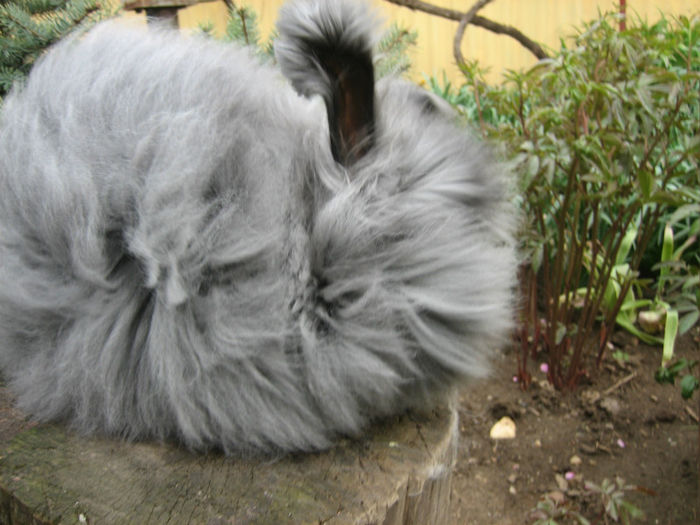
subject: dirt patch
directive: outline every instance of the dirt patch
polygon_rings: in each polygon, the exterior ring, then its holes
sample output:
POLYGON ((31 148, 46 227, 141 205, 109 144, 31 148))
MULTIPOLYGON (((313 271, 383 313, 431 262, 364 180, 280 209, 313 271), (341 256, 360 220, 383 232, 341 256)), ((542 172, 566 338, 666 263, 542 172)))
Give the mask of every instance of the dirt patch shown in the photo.
MULTIPOLYGON (((541 371, 534 372, 533 385, 524 392, 511 380, 517 366, 514 354, 500 356, 491 379, 471 386, 462 392, 460 414, 461 448, 453 483, 452 510, 454 524, 525 524, 534 522, 531 512, 546 494, 562 508, 568 507, 596 523, 607 523, 602 514, 602 497, 586 489, 585 482, 601 484, 604 479, 613 480, 618 476, 634 487, 624 492, 625 499, 644 511, 647 523, 685 525, 699 523, 698 460, 698 393, 689 401, 682 400, 679 386, 662 385, 653 380, 660 361, 660 350, 642 345, 624 334, 617 334, 615 345, 631 357, 624 365, 608 357, 592 382, 571 393, 563 395, 552 390, 541 371), (505 415, 516 421, 516 439, 495 441, 488 437, 491 427, 505 415)), ((700 328, 696 327, 679 341, 676 350, 677 357, 700 360, 700 328)), ((572 519, 557 519, 558 523, 573 523, 572 519)))

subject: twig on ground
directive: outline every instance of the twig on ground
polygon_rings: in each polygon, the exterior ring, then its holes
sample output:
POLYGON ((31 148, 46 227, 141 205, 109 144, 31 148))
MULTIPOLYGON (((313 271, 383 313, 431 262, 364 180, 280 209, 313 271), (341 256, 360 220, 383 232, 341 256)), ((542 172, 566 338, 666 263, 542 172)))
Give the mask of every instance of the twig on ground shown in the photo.
POLYGON ((634 372, 618 381, 602 393, 603 396, 608 395, 625 384, 629 382, 637 376, 637 372, 634 372))

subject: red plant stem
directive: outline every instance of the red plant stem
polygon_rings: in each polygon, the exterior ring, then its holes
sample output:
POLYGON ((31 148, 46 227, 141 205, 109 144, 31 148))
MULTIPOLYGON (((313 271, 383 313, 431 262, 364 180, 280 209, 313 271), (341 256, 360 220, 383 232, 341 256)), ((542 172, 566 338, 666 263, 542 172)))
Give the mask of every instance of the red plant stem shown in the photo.
POLYGON ((548 321, 544 328, 544 344, 550 356, 550 371, 552 377, 556 377, 556 369, 557 365, 560 361, 557 354, 554 336, 551 329, 552 323, 552 283, 550 278, 550 250, 549 241, 546 237, 547 231, 542 210, 540 207, 535 207, 537 214, 536 216, 539 230, 544 238, 542 260, 544 280, 544 304, 545 316, 548 321))
MULTIPOLYGON (((583 239, 579 239, 579 224, 588 224, 590 215, 590 211, 585 212, 582 220, 580 217, 580 199, 577 199, 576 210, 571 227, 572 229, 571 242, 575 245, 574 252, 568 271, 568 278, 564 285, 564 290, 571 290, 573 295, 577 290, 583 268, 584 267, 583 260, 586 244, 583 239)), ((576 334, 573 346, 574 352, 570 365, 570 370, 577 371, 581 369, 581 357, 583 354, 583 347, 585 344, 585 334, 583 330, 579 329, 576 334)), ((565 322, 565 326, 570 326, 574 321, 573 317, 576 309, 567 301, 565 308, 566 317, 565 322)), ((579 328, 589 302, 587 297, 582 304, 578 323, 579 328)), ((592 231, 597 231, 597 212, 594 217, 594 227, 592 231)), ((586 290, 590 292, 590 288, 586 290)))
POLYGON ((520 353, 517 357, 518 363, 518 373, 519 385, 523 390, 527 389, 531 381, 531 376, 527 370, 527 364, 530 354, 535 358, 539 339, 539 326, 537 314, 537 276, 531 264, 523 264, 519 270, 519 281, 522 287, 521 296, 524 300, 521 304, 521 326, 519 335, 520 341, 520 353), (530 330, 532 328, 532 339, 530 342, 530 330))
MULTIPOLYGON (((575 295, 578 285, 583 256, 583 248, 579 238, 579 229, 581 210, 581 203, 580 194, 582 191, 580 188, 578 197, 575 202, 573 218, 569 220, 570 235, 569 236, 569 257, 565 266, 566 270, 562 286, 562 290, 569 293, 565 293, 563 325, 569 327, 573 320, 573 315, 574 309, 571 302, 575 295)), ((583 224, 588 223, 583 220, 583 224)))
MULTIPOLYGON (((562 371, 561 366, 565 353, 562 349, 560 343, 564 343, 569 339, 565 334, 563 339, 557 343, 556 337, 560 324, 566 331, 568 327, 562 323, 562 313, 566 316, 566 308, 562 309, 560 304, 560 296, 563 289, 565 256, 564 252, 566 227, 565 219, 568 213, 568 208, 574 189, 575 176, 579 165, 579 157, 576 156, 570 166, 567 175, 567 185, 563 197, 563 202, 555 218, 557 229, 557 250, 555 255, 554 268, 552 279, 555 296, 550 296, 551 310, 549 331, 550 343, 556 348, 557 362, 551 370, 552 376, 557 382, 556 387, 561 388, 562 371)), ((567 297, 564 302, 567 304, 567 297)))
POLYGON ((593 206, 593 227, 591 231, 594 232, 593 237, 589 242, 591 247, 591 259, 589 275, 581 313, 580 315, 578 336, 579 340, 574 347, 575 355, 572 361, 573 366, 580 366, 579 362, 583 346, 586 343, 579 339, 587 334, 596 312, 593 308, 593 301, 591 301, 591 295, 597 292, 596 284, 594 278, 595 265, 599 251, 600 245, 598 241, 599 219, 600 218, 598 202, 596 201, 593 206))
POLYGON ((622 15, 620 21, 619 26, 619 30, 621 31, 625 31, 626 29, 626 0, 620 0, 620 14, 622 15))

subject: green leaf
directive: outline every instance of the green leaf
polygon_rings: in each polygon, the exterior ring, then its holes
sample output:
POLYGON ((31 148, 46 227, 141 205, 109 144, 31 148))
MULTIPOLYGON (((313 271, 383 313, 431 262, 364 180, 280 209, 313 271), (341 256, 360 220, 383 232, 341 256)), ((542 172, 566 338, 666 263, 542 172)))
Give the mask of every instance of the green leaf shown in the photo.
POLYGON ((611 357, 617 361, 622 363, 627 362, 631 359, 628 353, 621 350, 615 350, 611 355, 611 357))
POLYGON ((638 173, 638 179, 642 195, 645 201, 650 199, 650 198, 654 184, 654 176, 649 170, 645 169, 640 169, 638 173))
POLYGON ((665 326, 662 359, 662 366, 664 366, 670 361, 673 356, 676 337, 678 332, 679 317, 677 311, 672 309, 667 310, 665 326))
POLYGON ((663 243, 662 245, 661 262, 667 262, 673 259, 674 244, 674 233, 672 228, 668 223, 664 229, 663 243))
POLYGON ((695 376, 691 375, 687 375, 682 378, 680 385, 682 398, 687 399, 691 398, 693 394, 700 386, 700 382, 695 376))
POLYGON ((615 500, 611 498, 607 503, 605 506, 605 511, 607 515, 615 521, 618 521, 618 513, 617 506, 615 500))
POLYGON ((637 328, 638 327, 624 317, 616 317, 616 323, 620 326, 639 339, 645 343, 651 345, 662 345, 664 341, 660 338, 647 333, 637 328))
POLYGON ((644 519, 645 513, 640 509, 631 503, 625 500, 621 500, 620 504, 625 510, 630 518, 635 519, 644 519))
POLYGON ((567 333, 567 329, 565 325, 560 323, 557 327, 555 337, 556 341, 555 342, 556 344, 560 344, 563 340, 567 333))
POLYGON ((667 225, 672 226, 682 220, 686 218, 700 215, 700 204, 696 203, 692 204, 686 204, 681 206, 674 211, 671 215, 668 220, 667 225))
POLYGON ((670 270, 670 266, 663 264, 673 260, 674 244, 674 236, 672 227, 668 224, 665 225, 662 244, 661 261, 662 265, 660 266, 658 284, 659 295, 662 295, 670 270))
POLYGON ((700 312, 695 305, 695 309, 684 315, 680 318, 679 323, 679 332, 681 335, 686 333, 697 323, 700 318, 700 312))
POLYGON ((583 516, 579 513, 575 513, 575 517, 580 524, 583 525, 590 525, 590 521, 588 520, 583 516))
POLYGON ((620 248, 617 255, 616 261, 616 265, 619 266, 626 262, 630 251, 632 247, 637 236, 637 228, 630 226, 626 232, 621 243, 620 248))
POLYGON ((658 383, 665 384, 663 383, 673 384, 675 380, 675 376, 671 372, 670 370, 662 366, 656 370, 654 377, 658 383))

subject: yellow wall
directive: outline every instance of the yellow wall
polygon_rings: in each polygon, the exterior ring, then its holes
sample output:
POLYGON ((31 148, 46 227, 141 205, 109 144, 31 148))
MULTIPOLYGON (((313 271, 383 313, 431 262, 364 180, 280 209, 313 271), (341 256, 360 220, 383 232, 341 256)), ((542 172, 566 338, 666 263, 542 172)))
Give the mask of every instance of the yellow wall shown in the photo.
MULTIPOLYGON (((495 0, 483 9, 480 14, 495 21, 516 27, 529 37, 551 48, 557 48, 560 38, 572 34, 574 27, 597 16, 598 11, 614 11, 619 0, 495 0)), ((373 1, 387 21, 395 21, 418 31, 419 41, 413 59, 414 67, 413 78, 422 78, 422 74, 440 74, 445 69, 452 80, 459 78, 452 54, 452 43, 457 23, 396 6, 380 0, 373 1)), ((535 63, 535 57, 510 37, 495 35, 479 27, 469 26, 461 46, 465 58, 479 60, 482 65, 491 68, 490 80, 497 81, 504 70, 526 67, 535 63)), ((700 14, 700 0, 627 0, 628 14, 636 13, 650 21, 658 20, 660 10, 667 14, 680 15, 700 14)), ((180 11, 179 21, 182 28, 196 27, 199 22, 210 20, 221 30, 225 16, 224 2, 215 1, 194 6, 180 11)), ((262 35, 267 36, 273 27, 279 7, 285 0, 237 0, 237 4, 249 5, 257 12, 262 35)), ((428 0, 435 4, 457 10, 466 10, 474 0, 428 0)))

